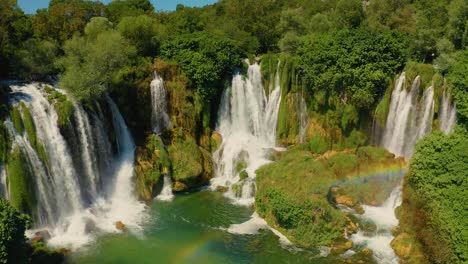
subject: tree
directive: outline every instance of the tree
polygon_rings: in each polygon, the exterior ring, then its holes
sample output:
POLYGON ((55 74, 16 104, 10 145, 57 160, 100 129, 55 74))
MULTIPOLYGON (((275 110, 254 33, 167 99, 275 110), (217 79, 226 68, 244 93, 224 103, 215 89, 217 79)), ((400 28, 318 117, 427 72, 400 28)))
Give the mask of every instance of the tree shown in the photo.
POLYGON ((311 36, 303 41, 298 51, 300 66, 303 77, 308 85, 314 91, 325 92, 329 98, 338 98, 345 103, 349 101, 359 109, 370 109, 379 97, 387 87, 387 79, 392 78, 397 70, 402 68, 406 60, 406 47, 403 36, 392 32, 374 33, 364 28, 353 30, 344 30, 334 33, 317 37, 311 36))
POLYGON ((468 71, 468 50, 456 52, 454 56, 454 62, 449 68, 449 72, 447 76, 447 79, 451 88, 452 89, 457 106, 458 118, 466 125, 468 125, 468 75, 466 74, 468 71))
POLYGON ((196 33, 181 35, 166 43, 162 47, 161 52, 162 56, 168 59, 179 63, 182 69, 189 79, 194 82, 194 86, 197 90, 199 94, 204 100, 209 101, 220 91, 223 85, 216 85, 221 81, 223 77, 230 76, 233 72, 234 68, 240 64, 239 52, 231 40, 206 32, 198 32, 196 33))
POLYGON ((51 75, 56 73, 56 68, 54 64, 58 53, 58 48, 56 44, 50 41, 34 39, 29 39, 21 45, 20 50, 17 50, 15 55, 16 59, 14 65, 15 71, 21 79, 32 81, 48 80, 51 75))
POLYGON ((162 41, 166 38, 166 27, 161 24, 157 23, 157 21, 151 17, 147 15, 142 15, 135 17, 124 17, 120 22, 117 27, 118 31, 137 48, 138 53, 144 56, 153 56, 157 54, 162 41))
POLYGON ((349 27, 354 28, 358 27, 365 18, 365 14, 363 8, 363 2, 360 0, 339 0, 336 6, 336 17, 343 28, 344 27, 349 27))
POLYGON ((111 82, 121 68, 129 64, 135 52, 135 48, 131 45, 116 31, 108 27, 108 23, 100 19, 92 19, 90 23, 86 26, 85 32, 90 34, 83 37, 75 36, 70 40, 65 43, 64 48, 65 55, 59 60, 59 64, 64 71, 60 79, 61 87, 70 91, 74 96, 80 100, 90 100, 101 96, 109 90, 111 82))
POLYGON ((31 222, 29 217, 16 211, 6 200, 0 199, 0 263, 27 263, 27 255, 26 248, 27 250, 26 238, 24 234, 26 229, 30 227, 31 222))
POLYGON ((154 8, 149 0, 115 0, 108 4, 107 8, 109 12, 109 19, 114 22, 119 22, 123 17, 130 16, 137 16, 146 14, 149 15, 154 13, 154 8))

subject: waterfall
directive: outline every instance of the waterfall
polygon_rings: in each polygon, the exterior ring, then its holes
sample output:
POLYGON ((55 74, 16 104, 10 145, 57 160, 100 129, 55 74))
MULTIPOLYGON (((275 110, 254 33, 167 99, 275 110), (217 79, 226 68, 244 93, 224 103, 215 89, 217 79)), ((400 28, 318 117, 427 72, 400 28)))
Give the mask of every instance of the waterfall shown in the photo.
POLYGON ((254 200, 255 184, 255 170, 269 161, 267 157, 276 144, 276 127, 281 96, 281 91, 278 73, 276 76, 275 86, 267 96, 263 87, 260 66, 256 63, 249 66, 247 76, 242 76, 238 74, 233 77, 232 84, 223 94, 220 107, 217 129, 223 137, 223 141, 220 147, 213 155, 215 166, 215 176, 212 180, 212 187, 223 186, 230 187, 226 195, 241 204, 252 204, 254 200))
POLYGON ((390 245, 393 238, 391 231, 394 227, 398 225, 398 220, 394 213, 395 208, 401 204, 401 186, 397 186, 392 192, 387 200, 382 204, 384 205, 378 207, 363 205, 365 212, 363 215, 358 217, 376 224, 377 228, 376 234, 369 235, 362 231, 361 230, 351 236, 351 240, 356 244, 363 244, 374 252, 374 257, 378 263, 387 264, 395 264, 400 263, 398 259, 390 245))
POLYGON ((397 156, 403 156, 407 160, 411 156, 415 143, 425 135, 431 132, 434 109, 434 103, 433 98, 434 92, 433 87, 429 87, 424 93, 421 102, 417 102, 420 90, 420 78, 418 75, 414 80, 409 91, 405 87, 406 78, 404 71, 399 78, 392 93, 391 98, 388 115, 381 143, 384 147, 397 156))
POLYGON ((299 122, 300 122, 299 127, 298 142, 303 144, 307 130, 309 123, 309 114, 308 114, 306 101, 302 95, 300 95, 299 100, 298 106, 297 107, 297 111, 299 114, 299 122))
MULTIPOLYGON (((27 106, 35 123, 37 136, 39 140, 43 143, 48 156, 51 170, 50 177, 51 186, 48 190, 56 203, 54 211, 58 216, 64 216, 73 214, 79 212, 83 209, 83 199, 78 182, 78 177, 66 142, 60 131, 58 124, 58 115, 55 109, 37 88, 36 85, 28 85, 24 86, 12 86, 12 91, 16 93, 24 94, 27 99, 23 100, 27 106)), ((57 224, 61 217, 53 219, 56 220, 49 224, 57 224)))
POLYGON ((21 101, 30 113, 35 127, 37 139, 44 148, 46 161, 36 151, 31 144, 27 134, 16 131, 11 121, 5 122, 12 140, 13 148, 18 149, 26 156, 28 163, 24 165, 30 167, 33 174, 35 192, 38 204, 33 213, 35 230, 48 230, 51 236, 48 244, 52 246, 78 248, 92 241, 99 232, 121 232, 115 227, 116 222, 122 222, 128 230, 140 232, 140 223, 145 220, 145 205, 137 201, 133 194, 133 183, 132 183, 135 146, 130 133, 115 103, 108 96, 106 100, 112 117, 109 125, 99 103, 97 103, 94 111, 86 111, 79 103, 73 102, 73 112, 66 132, 59 130, 58 118, 53 99, 49 102, 48 95, 38 83, 21 86, 10 86, 13 92, 11 95, 13 104, 21 101), (115 135, 118 152, 114 154, 112 150, 110 135, 115 135), (71 133, 76 139, 68 136, 66 140, 62 133, 71 133))
POLYGON ((31 146, 26 134, 21 135, 17 133, 11 121, 7 120, 5 124, 12 139, 12 149, 19 149, 20 151, 24 151, 28 160, 29 164, 25 164, 22 166, 29 167, 35 173, 35 188, 38 200, 38 210, 32 213, 35 215, 35 219, 42 225, 53 222, 57 217, 57 213, 55 210, 57 206, 55 198, 56 186, 49 184, 50 175, 45 166, 31 146))
POLYGON ((152 124, 153 132, 159 135, 163 132, 163 130, 170 127, 170 118, 168 112, 167 93, 164 84, 163 79, 156 73, 154 73, 154 78, 150 85, 151 90, 152 108, 152 124))
MULTIPOLYGON (((90 191, 92 196, 96 196, 98 192, 99 180, 99 171, 96 156, 93 154, 96 153, 95 149, 95 145, 92 139, 93 134, 88 117, 80 104, 74 103, 75 112, 74 112, 76 120, 78 126, 80 145, 80 149, 82 157, 83 166, 87 175, 89 182, 90 191)), ((98 146, 100 142, 96 142, 98 146)))
POLYGON ((161 193, 155 198, 162 201, 170 201, 173 199, 174 195, 172 192, 172 183, 170 175, 164 175, 164 182, 163 187, 161 193))
POLYGON ((0 165, 0 197, 4 199, 8 199, 9 196, 8 193, 6 181, 6 171, 3 165, 1 163, 0 165))
POLYGON ((452 101, 450 93, 444 90, 441 102, 440 103, 439 129, 444 133, 447 134, 451 133, 455 125, 456 121, 456 106, 454 102, 452 104, 451 100, 452 101))

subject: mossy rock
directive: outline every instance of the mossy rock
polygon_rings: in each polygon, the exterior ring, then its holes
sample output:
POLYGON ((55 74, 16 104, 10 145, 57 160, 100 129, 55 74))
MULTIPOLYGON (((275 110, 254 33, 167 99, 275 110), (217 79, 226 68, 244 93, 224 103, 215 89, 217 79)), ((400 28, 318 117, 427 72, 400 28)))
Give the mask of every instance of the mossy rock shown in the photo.
POLYGON ((20 111, 20 106, 18 105, 13 105, 11 108, 10 113, 10 117, 12 121, 14 127, 16 131, 20 134, 22 134, 24 130, 23 129, 23 122, 20 111))
POLYGON ((8 186, 10 197, 10 201, 13 207, 14 207, 21 212, 32 215, 36 206, 36 198, 35 193, 33 173, 26 155, 20 149, 14 149, 9 155, 6 168, 8 177, 8 186))
POLYGON ((137 148, 135 172, 136 174, 136 192, 140 200, 150 200, 155 197, 162 187, 162 176, 170 174, 171 161, 168 153, 160 137, 152 133, 146 140, 146 144, 144 148, 141 147, 137 148))
MULTIPOLYGON (((169 147, 169 153, 172 163, 172 178, 177 182, 183 183, 187 189, 191 189, 209 183, 209 181, 213 175, 213 166, 210 153, 197 145, 193 139, 188 139, 190 140, 176 142, 176 143, 169 147)), ((186 189, 182 189, 184 192, 186 189)))
POLYGON ((222 142, 222 137, 220 133, 215 131, 214 131, 211 136, 210 140, 211 144, 211 151, 214 152, 221 146, 222 142))
POLYGON ((353 243, 351 240, 345 239, 344 238, 336 241, 332 247, 331 252, 334 254, 341 254, 345 252, 353 247, 353 243))

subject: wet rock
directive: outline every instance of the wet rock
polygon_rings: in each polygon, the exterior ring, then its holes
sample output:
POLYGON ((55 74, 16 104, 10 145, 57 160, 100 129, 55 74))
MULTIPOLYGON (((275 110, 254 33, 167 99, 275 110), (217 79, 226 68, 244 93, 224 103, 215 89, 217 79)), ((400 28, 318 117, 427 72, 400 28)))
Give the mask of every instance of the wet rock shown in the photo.
POLYGON ((220 133, 215 131, 214 131, 211 136, 211 148, 212 152, 216 151, 222 143, 222 137, 220 133))
POLYGON ((183 183, 179 181, 176 181, 173 186, 173 191, 178 192, 184 191, 188 189, 187 185, 186 185, 183 183))
POLYGON ((50 233, 46 230, 41 230, 36 232, 35 232, 33 237, 31 238, 31 242, 46 242, 51 238, 50 233))
POLYGON ((412 251, 413 244, 411 242, 412 240, 409 234, 405 233, 401 233, 401 234, 396 237, 396 238, 392 240, 391 245, 395 252, 397 256, 398 256, 403 259, 407 259, 410 255, 412 251))
POLYGON ((121 221, 117 221, 115 224, 116 229, 123 231, 127 229, 126 228, 125 224, 121 221))
POLYGON ((353 242, 351 240, 343 239, 343 240, 336 242, 334 246, 332 248, 332 253, 337 254, 341 254, 345 252, 353 246, 353 242))
POLYGON ((216 189, 217 192, 219 192, 223 193, 228 191, 229 189, 228 187, 224 186, 217 186, 216 189))

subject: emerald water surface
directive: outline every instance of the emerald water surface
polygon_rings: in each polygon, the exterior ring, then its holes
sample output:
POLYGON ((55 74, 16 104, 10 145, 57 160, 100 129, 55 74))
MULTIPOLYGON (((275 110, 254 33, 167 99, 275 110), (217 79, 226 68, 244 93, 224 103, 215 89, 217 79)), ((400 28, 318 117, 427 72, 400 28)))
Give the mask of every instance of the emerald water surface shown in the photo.
POLYGON ((149 206, 150 221, 143 227, 142 235, 135 235, 130 233, 109 235, 102 237, 85 249, 75 253, 72 257, 72 263, 205 263, 325 263, 334 263, 329 259, 320 258, 319 251, 298 250, 281 245, 277 236, 269 230, 262 230, 256 235, 243 235, 231 234, 223 229, 233 224, 240 223, 247 221, 253 213, 253 209, 246 207, 234 205, 219 193, 206 190, 195 193, 176 196, 172 202, 153 201, 149 206))

